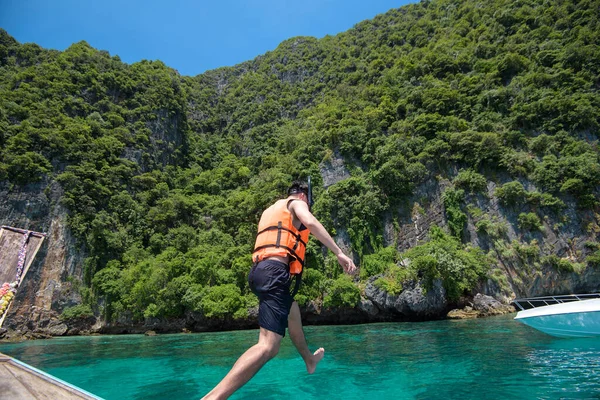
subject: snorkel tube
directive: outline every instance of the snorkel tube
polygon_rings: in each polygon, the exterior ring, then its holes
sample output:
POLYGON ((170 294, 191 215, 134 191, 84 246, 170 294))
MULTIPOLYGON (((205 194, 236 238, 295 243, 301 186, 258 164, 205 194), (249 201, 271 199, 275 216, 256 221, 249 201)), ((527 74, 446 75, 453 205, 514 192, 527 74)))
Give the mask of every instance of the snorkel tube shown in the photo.
POLYGON ((314 202, 313 200, 312 191, 311 177, 309 175, 308 180, 308 202, 309 210, 311 209, 314 202))

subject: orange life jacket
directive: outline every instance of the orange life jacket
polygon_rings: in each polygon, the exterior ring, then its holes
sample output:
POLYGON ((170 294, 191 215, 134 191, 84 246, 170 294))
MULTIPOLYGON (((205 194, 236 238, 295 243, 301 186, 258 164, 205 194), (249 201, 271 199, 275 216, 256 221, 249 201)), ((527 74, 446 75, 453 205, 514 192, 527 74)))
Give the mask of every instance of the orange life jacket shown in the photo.
POLYGON ((288 204, 295 199, 281 199, 275 203, 264 211, 259 222, 257 236, 253 253, 253 261, 256 263, 266 258, 274 256, 284 257, 288 256, 292 259, 289 264, 291 274, 300 274, 304 265, 306 246, 310 232, 307 228, 303 227, 299 230, 294 227, 292 214, 288 209, 288 204))

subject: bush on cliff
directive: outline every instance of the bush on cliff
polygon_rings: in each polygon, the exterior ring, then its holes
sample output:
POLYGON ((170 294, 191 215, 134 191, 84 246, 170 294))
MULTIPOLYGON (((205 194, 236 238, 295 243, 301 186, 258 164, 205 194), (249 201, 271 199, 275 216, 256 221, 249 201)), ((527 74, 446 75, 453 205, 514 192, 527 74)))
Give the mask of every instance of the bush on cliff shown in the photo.
POLYGON ((403 256, 410 260, 410 268, 423 277, 426 288, 431 288, 435 279, 442 279, 443 285, 450 300, 456 300, 475 286, 478 281, 486 276, 491 265, 490 261, 481 249, 468 246, 463 246, 457 238, 446 233, 440 227, 433 227, 429 234, 430 240, 426 243, 417 246, 405 252, 403 256))
POLYGON ((542 258, 541 261, 543 264, 548 265, 560 272, 573 273, 573 272, 578 273, 582 271, 584 267, 584 265, 577 263, 572 262, 568 259, 559 257, 555 255, 550 255, 542 258))
POLYGON ((210 287, 201 298, 199 302, 200 311, 208 318, 214 318, 223 319, 228 317, 236 319, 239 318, 244 318, 248 316, 245 300, 238 287, 232 284, 210 287))
POLYGON ((495 194, 498 198, 501 203, 505 205, 513 206, 520 203, 526 198, 527 192, 520 181, 513 181, 504 184, 496 189, 495 194))
POLYGON ((483 175, 478 173, 471 169, 461 170, 453 180, 454 185, 460 188, 468 190, 471 194, 482 192, 487 188, 487 179, 483 175))
POLYGON ((467 215, 462 211, 461 206, 464 199, 464 190, 460 189, 448 188, 443 192, 442 198, 448 222, 448 225, 451 232, 456 238, 461 239, 465 225, 467 221, 467 215))
POLYGON ((65 310, 61 313, 60 318, 61 320, 66 321, 78 319, 82 319, 91 317, 95 316, 90 306, 86 304, 81 304, 71 307, 65 308, 65 310))
POLYGON ((376 287, 392 295, 398 295, 404 290, 404 284, 408 281, 417 279, 417 271, 410 267, 394 265, 388 268, 385 272, 382 277, 378 278, 374 283, 376 287))
POLYGON ((595 267, 596 268, 600 268, 600 250, 597 251, 591 254, 586 258, 586 262, 591 266, 595 267))
POLYGON ((378 251, 372 254, 365 256, 360 267, 360 276, 361 280, 365 280, 372 276, 384 273, 385 272, 396 266, 399 261, 399 255, 400 255, 394 246, 389 246, 385 248, 382 248, 378 251))
POLYGON ((540 219, 537 214, 531 212, 529 213, 520 213, 518 217, 518 224, 519 228, 525 231, 539 231, 543 230, 543 225, 540 219))
POLYGON ((356 306, 360 300, 360 290, 353 283, 350 277, 346 275, 340 275, 327 290, 327 293, 324 298, 323 305, 328 308, 333 307, 345 307, 352 308, 356 306))

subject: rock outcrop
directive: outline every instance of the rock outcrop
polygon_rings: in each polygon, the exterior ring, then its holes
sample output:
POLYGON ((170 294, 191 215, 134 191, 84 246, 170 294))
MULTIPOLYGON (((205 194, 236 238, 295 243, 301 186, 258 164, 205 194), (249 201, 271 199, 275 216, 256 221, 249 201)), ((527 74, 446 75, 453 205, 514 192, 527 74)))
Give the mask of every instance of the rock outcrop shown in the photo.
POLYGON ((375 284, 378 277, 372 277, 367 285, 365 291, 366 299, 372 303, 378 311, 375 314, 383 313, 395 315, 405 319, 418 320, 431 319, 438 318, 443 315, 448 305, 445 290, 440 280, 434 281, 432 289, 425 290, 422 283, 413 281, 407 283, 401 293, 396 295, 390 294, 379 288, 375 284))
POLYGON ((483 317, 506 314, 515 312, 515 308, 511 305, 503 304, 494 298, 480 293, 477 293, 471 302, 462 309, 455 309, 449 312, 446 316, 450 319, 467 319, 483 317))

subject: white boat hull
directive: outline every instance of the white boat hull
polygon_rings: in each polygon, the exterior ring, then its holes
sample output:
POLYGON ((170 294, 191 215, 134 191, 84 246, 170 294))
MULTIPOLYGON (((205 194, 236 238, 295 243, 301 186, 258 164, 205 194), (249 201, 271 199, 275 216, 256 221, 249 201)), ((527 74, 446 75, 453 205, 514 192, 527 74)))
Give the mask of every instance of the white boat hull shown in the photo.
POLYGON ((553 336, 558 337, 587 337, 600 336, 600 299, 591 299, 557 304, 539 307, 521 311, 517 315, 515 319, 531 327, 553 336))

